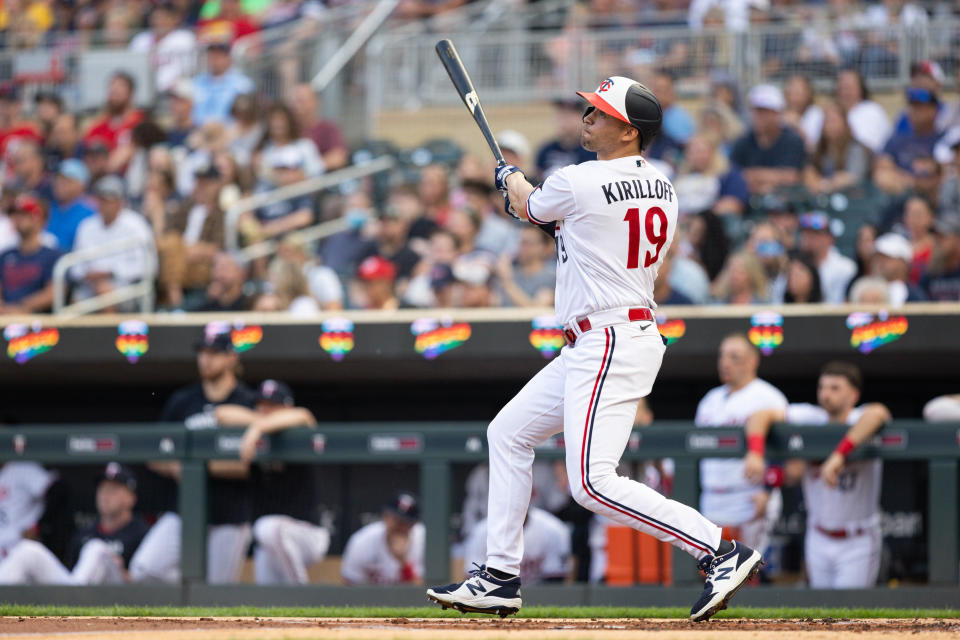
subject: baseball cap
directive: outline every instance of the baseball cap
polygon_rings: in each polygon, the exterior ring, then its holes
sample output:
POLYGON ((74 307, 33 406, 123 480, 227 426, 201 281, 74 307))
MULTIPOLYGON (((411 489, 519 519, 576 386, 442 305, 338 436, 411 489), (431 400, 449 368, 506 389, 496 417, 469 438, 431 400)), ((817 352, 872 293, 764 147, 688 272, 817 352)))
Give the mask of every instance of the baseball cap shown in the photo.
POLYGON ((766 213, 787 213, 792 214, 796 213, 794 206, 780 195, 771 193, 763 196, 760 202, 760 208, 766 213))
POLYGON ((388 260, 378 255, 367 257, 359 266, 358 271, 358 278, 368 281, 382 279, 393 280, 396 276, 396 267, 388 260))
POLYGON ((168 91, 168 95, 193 102, 194 95, 192 82, 186 78, 180 78, 174 82, 168 91))
POLYGON ((946 77, 942 68, 936 61, 930 60, 921 60, 910 65, 910 76, 921 75, 926 75, 932 79, 940 85, 944 84, 946 77))
POLYGON ((770 84, 760 84, 752 88, 749 93, 748 101, 751 108, 759 109, 763 109, 780 112, 785 108, 785 102, 783 94, 779 88, 770 84))
POLYGON ((492 270, 490 266, 486 261, 480 260, 459 259, 454 263, 452 272, 454 277, 457 281, 472 285, 482 285, 488 283, 492 274, 492 270))
POLYGON ((409 492, 401 491, 394 496, 384 507, 384 510, 405 520, 412 522, 419 520, 419 504, 415 495, 409 492))
POLYGON ((927 104, 936 105, 940 103, 936 93, 924 88, 912 87, 907 89, 906 94, 907 100, 909 104, 927 104))
POLYGON ((123 199, 125 192, 125 183, 120 177, 113 175, 108 175, 99 179, 95 184, 93 188, 94 194, 99 197, 109 199, 123 199))
POLYGON ((888 233, 879 237, 875 242, 875 248, 878 254, 893 258, 897 258, 909 263, 913 258, 913 251, 909 241, 904 237, 895 233, 888 233))
POLYGON ((111 146, 108 140, 99 136, 94 136, 84 141, 83 146, 83 150, 84 154, 104 154, 109 153, 111 146))
POLYGON ((60 162, 58 169, 58 174, 64 177, 80 182, 86 186, 90 178, 89 171, 86 166, 82 161, 75 158, 69 158, 60 162))
POLYGON ((294 406, 294 401, 293 393, 288 385, 280 381, 269 379, 263 381, 258 388, 258 400, 284 406, 294 406))
POLYGON ((41 218, 44 216, 45 208, 42 201, 37 197, 32 194, 26 193, 22 193, 15 198, 14 202, 13 211, 26 213, 34 217, 41 218))
POLYGON ((799 227, 803 230, 808 230, 830 232, 830 218, 824 211, 813 211, 801 215, 799 219, 799 227))
POLYGON ((448 264, 439 263, 434 265, 430 271, 430 285, 432 289, 441 289, 453 283, 455 280, 452 267, 448 264))
POLYGON ((195 351, 206 350, 221 352, 234 352, 234 347, 231 335, 227 332, 222 333, 204 332, 203 338, 195 344, 195 351))
POLYGON ((280 169, 284 168, 293 169, 298 169, 303 168, 305 161, 302 153, 298 148, 291 146, 287 146, 270 155, 268 162, 270 167, 274 169, 280 169))
POLYGON ((116 462, 108 462, 101 477, 101 481, 111 481, 122 485, 131 491, 136 492, 137 486, 136 478, 131 469, 116 462))
POLYGON ((507 130, 500 133, 497 137, 498 142, 502 150, 510 150, 522 157, 529 157, 531 150, 530 144, 525 136, 516 130, 507 130))

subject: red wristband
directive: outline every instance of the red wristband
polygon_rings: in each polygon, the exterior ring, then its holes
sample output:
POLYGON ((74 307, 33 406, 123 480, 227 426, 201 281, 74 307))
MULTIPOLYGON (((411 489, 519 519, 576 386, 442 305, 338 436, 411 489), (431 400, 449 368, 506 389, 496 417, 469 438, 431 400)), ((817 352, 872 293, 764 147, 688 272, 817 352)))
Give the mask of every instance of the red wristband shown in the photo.
POLYGON ((747 445, 748 451, 756 453, 762 456, 765 452, 765 436, 754 434, 747 436, 747 445))
POLYGON ((410 582, 416 579, 416 573, 411 563, 408 562, 403 565, 401 572, 401 582, 410 582))
POLYGON ((834 451, 839 454, 845 458, 857 447, 849 438, 845 436, 838 445, 834 451))

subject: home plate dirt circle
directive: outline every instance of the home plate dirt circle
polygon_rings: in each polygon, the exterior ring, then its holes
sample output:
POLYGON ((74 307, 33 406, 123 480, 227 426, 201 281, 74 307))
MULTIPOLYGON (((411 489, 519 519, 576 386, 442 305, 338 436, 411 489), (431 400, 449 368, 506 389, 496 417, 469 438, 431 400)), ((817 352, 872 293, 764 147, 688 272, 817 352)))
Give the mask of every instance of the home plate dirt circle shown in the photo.
POLYGON ((783 632, 792 632, 805 640, 859 640, 886 639, 923 633, 926 638, 960 638, 960 620, 922 619, 829 619, 783 620, 723 619, 700 624, 670 619, 578 619, 380 618, 333 618, 87 617, 0 617, 0 638, 67 639, 114 638, 128 640, 328 639, 428 639, 561 638, 565 640, 608 639, 761 640, 785 637, 783 632))

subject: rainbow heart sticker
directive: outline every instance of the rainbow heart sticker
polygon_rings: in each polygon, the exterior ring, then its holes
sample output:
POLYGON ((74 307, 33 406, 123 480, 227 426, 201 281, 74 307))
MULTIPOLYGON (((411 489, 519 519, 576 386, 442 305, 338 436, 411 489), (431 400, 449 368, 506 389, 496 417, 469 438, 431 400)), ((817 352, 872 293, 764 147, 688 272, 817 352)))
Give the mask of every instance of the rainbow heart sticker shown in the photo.
POLYGON ((121 323, 118 327, 118 336, 115 342, 116 347, 121 354, 132 364, 137 363, 142 356, 148 351, 149 345, 148 333, 149 331, 148 325, 144 322, 139 320, 128 320, 121 323))
POLYGON ((355 344, 353 330, 355 325, 351 320, 343 318, 332 318, 322 322, 322 333, 319 339, 319 343, 322 349, 330 355, 333 360, 339 362, 354 348, 355 344))
POLYGON ((530 344, 540 352, 543 357, 548 359, 554 357, 565 344, 562 326, 554 315, 544 315, 533 318, 532 323, 533 329, 529 335, 530 344))
POLYGON ((59 343, 59 331, 55 328, 44 329, 39 323, 30 328, 22 324, 11 324, 4 329, 4 337, 7 341, 7 356, 19 364, 23 364, 36 357, 48 351, 59 343))

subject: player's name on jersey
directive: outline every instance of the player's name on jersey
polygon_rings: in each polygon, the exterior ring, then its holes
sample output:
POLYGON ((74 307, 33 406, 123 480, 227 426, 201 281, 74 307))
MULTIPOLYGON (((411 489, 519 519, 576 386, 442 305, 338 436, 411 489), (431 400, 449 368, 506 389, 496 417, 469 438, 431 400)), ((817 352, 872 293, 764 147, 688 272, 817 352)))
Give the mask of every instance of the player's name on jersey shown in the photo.
POLYGON ((668 182, 658 179, 653 180, 647 179, 634 179, 615 181, 601 186, 607 205, 624 200, 649 199, 667 200, 672 203, 674 198, 673 187, 668 182))

